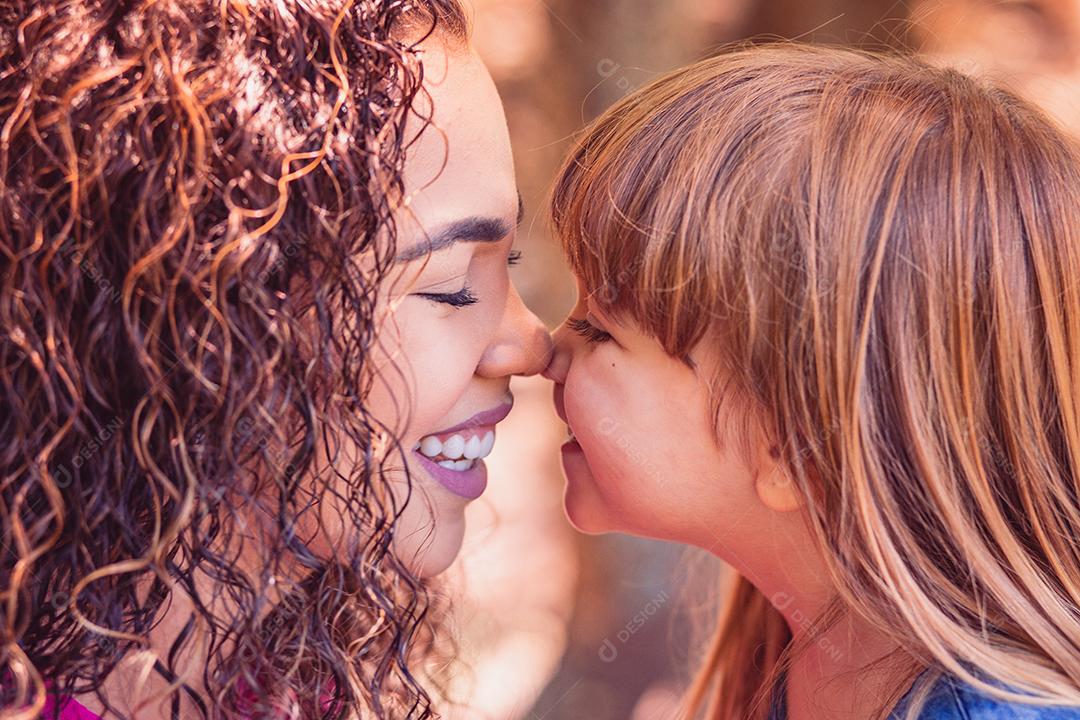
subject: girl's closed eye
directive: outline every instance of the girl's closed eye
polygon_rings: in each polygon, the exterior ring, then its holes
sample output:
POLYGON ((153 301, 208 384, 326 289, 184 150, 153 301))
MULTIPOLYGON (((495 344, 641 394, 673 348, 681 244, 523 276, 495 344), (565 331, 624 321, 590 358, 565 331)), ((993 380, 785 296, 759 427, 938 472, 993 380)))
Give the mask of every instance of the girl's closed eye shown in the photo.
POLYGON ((608 333, 600 329, 595 326, 585 318, 572 318, 567 321, 568 326, 574 331, 586 339, 589 343, 597 343, 609 341, 613 337, 608 333))

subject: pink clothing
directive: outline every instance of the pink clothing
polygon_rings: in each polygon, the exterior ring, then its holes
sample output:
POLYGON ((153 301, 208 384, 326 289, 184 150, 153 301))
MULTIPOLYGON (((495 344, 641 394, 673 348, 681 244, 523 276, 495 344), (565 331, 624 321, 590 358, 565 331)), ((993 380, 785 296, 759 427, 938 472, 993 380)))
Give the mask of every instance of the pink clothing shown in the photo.
MULTIPOLYGON (((41 717, 44 720, 52 720, 54 709, 58 706, 60 707, 59 720, 101 720, 100 716, 87 709, 74 699, 57 699, 48 694, 41 717)), ((329 707, 331 702, 329 693, 325 693, 322 700, 324 710, 329 707)))
POLYGON ((62 720, 100 720, 99 716, 88 710, 79 703, 73 699, 55 701, 51 695, 46 698, 45 706, 41 717, 47 720, 52 720, 54 709, 59 703, 61 709, 58 717, 62 720))

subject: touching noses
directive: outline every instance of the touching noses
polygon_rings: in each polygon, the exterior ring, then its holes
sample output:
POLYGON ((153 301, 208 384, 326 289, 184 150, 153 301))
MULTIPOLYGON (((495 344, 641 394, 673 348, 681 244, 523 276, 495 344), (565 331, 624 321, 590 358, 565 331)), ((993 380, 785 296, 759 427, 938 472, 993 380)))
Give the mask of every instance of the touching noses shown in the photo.
POLYGON ((566 375, 569 368, 572 353, 567 333, 571 332, 565 323, 553 333, 553 349, 549 363, 543 371, 544 377, 558 384, 565 384, 566 375))
POLYGON ((511 285, 506 306, 497 335, 485 352, 477 369, 479 374, 486 377, 503 377, 511 375, 534 375, 543 371, 550 361, 553 346, 550 334, 539 318, 527 308, 516 289, 511 285))

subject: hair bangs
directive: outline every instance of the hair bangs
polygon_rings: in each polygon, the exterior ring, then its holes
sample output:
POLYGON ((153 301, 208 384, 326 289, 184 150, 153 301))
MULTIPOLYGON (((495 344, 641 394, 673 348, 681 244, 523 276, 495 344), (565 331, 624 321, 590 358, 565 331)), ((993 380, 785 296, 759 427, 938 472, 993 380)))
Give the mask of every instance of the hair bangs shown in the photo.
POLYGON ((623 112, 614 111, 588 130, 560 172, 552 202, 552 220, 572 269, 582 281, 590 298, 617 320, 633 322, 659 341, 669 355, 684 358, 704 335, 716 313, 714 285, 717 274, 706 267, 711 258, 698 238, 714 214, 695 202, 695 196, 674 180, 690 171, 697 159, 693 157, 694 138, 688 135, 685 143, 662 141, 659 134, 672 131, 663 109, 651 115, 655 108, 624 101, 623 112))

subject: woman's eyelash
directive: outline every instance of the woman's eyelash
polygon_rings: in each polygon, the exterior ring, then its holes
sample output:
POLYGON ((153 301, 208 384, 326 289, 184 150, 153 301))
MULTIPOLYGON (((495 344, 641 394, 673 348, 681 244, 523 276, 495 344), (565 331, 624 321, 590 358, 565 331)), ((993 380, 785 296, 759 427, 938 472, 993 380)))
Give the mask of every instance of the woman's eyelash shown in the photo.
POLYGON ((572 318, 567 323, 570 328, 591 343, 605 342, 613 338, 610 334, 597 328, 585 319, 580 319, 572 318))
POLYGON ((523 255, 522 251, 514 250, 510 252, 507 261, 508 265, 512 267, 518 265, 521 260, 523 255))
POLYGON ((453 307, 458 308, 476 304, 480 300, 474 295, 473 295, 470 288, 467 286, 458 292, 445 294, 433 293, 418 293, 419 296, 437 303, 449 305, 453 307))

